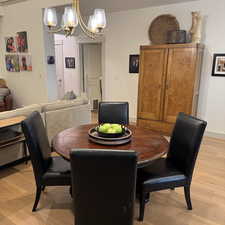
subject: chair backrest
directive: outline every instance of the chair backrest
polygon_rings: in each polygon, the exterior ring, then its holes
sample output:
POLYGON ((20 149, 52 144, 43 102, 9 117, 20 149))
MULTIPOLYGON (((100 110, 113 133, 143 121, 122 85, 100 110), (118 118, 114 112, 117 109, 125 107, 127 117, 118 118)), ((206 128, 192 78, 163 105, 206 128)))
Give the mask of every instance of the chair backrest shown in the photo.
POLYGON ((30 114, 30 115, 27 119, 22 122, 22 129, 26 139, 26 141, 31 158, 31 160, 35 177, 37 185, 39 185, 42 176, 46 171, 52 159, 51 156, 51 151, 48 140, 46 132, 41 116, 39 112, 34 112, 30 114))
POLYGON ((99 103, 98 118, 99 124, 104 123, 116 123, 126 125, 130 124, 129 123, 129 103, 127 102, 101 102, 99 103))
POLYGON ((175 125, 173 132, 171 137, 170 146, 167 159, 169 160, 191 180, 192 176, 196 160, 199 150, 202 139, 207 123, 204 121, 191 116, 189 116, 183 113, 179 113, 175 125))
POLYGON ((88 225, 133 225, 133 210, 135 194, 137 162, 137 157, 135 152, 131 151, 100 150, 83 150, 73 150, 70 155, 72 175, 72 182, 75 213, 75 224, 79 225, 83 224, 88 225))

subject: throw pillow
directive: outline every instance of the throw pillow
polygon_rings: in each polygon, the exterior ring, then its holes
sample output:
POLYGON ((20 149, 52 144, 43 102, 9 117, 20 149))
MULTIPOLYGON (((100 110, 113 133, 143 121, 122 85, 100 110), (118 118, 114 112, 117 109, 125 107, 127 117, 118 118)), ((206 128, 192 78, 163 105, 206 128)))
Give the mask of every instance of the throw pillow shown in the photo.
POLYGON ((70 92, 66 92, 66 93, 62 99, 63 100, 73 100, 77 98, 77 97, 73 91, 68 91, 70 92))
POLYGON ((69 100, 70 96, 70 92, 66 92, 62 99, 60 100, 69 100))
POLYGON ((73 100, 77 98, 76 94, 72 91, 70 93, 70 100, 73 100))

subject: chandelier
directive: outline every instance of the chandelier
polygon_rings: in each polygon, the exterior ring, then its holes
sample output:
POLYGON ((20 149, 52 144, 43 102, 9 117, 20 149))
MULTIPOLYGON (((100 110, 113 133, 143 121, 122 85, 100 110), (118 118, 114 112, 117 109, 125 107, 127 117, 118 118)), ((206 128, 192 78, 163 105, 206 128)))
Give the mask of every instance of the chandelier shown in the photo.
POLYGON ((65 7, 64 13, 62 17, 62 19, 61 26, 57 26, 58 22, 56 10, 55 8, 46 8, 44 12, 44 24, 48 27, 49 31, 49 32, 56 33, 62 31, 64 32, 66 36, 70 36, 74 34, 75 30, 75 28, 79 25, 84 33, 89 37, 93 39, 94 39, 103 34, 103 31, 106 26, 106 19, 105 10, 103 9, 95 9, 93 15, 90 16, 88 21, 88 25, 86 25, 81 15, 80 10, 80 1, 78 0, 73 0, 72 7, 65 7))

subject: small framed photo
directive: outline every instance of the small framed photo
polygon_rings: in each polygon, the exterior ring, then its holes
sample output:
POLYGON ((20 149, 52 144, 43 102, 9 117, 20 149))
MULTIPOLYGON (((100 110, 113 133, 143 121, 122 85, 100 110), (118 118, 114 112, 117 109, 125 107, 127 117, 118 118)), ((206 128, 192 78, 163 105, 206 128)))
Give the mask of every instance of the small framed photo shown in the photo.
POLYGON ((225 78, 225 54, 214 54, 213 62, 212 75, 213 76, 224 76, 225 78))
POLYGON ((27 32, 25 31, 21 32, 18 32, 17 35, 16 40, 17 38, 17 51, 21 53, 27 53, 28 51, 28 45, 27 32))
POLYGON ((51 65, 55 64, 55 56, 47 56, 47 64, 51 65))
POLYGON ((19 55, 19 59, 20 71, 32 71, 32 59, 31 55, 19 55))
POLYGON ((65 67, 71 69, 75 69, 75 57, 65 57, 65 67))
POLYGON ((6 70, 9 72, 20 72, 19 60, 19 56, 14 54, 15 55, 11 54, 9 55, 5 55, 6 70))
POLYGON ((5 40, 6 48, 6 52, 9 53, 15 53, 17 51, 16 42, 15 38, 13 37, 6 37, 5 40))
POLYGON ((139 73, 139 55, 130 55, 129 62, 129 73, 139 73))

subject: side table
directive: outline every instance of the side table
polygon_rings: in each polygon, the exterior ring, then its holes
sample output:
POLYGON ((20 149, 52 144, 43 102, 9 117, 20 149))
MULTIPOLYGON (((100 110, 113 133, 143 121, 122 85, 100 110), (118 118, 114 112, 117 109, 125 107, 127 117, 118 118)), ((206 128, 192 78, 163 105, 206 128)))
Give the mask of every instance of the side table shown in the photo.
POLYGON ((0 150, 6 147, 20 143, 22 143, 23 147, 23 154, 26 160, 26 165, 28 161, 27 156, 26 140, 22 132, 16 131, 12 129, 12 127, 20 125, 23 120, 27 118, 23 116, 19 116, 17 117, 13 117, 8 119, 4 119, 0 120, 0 150))

